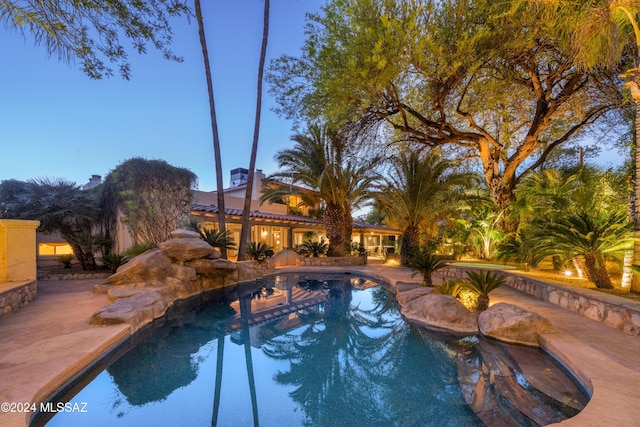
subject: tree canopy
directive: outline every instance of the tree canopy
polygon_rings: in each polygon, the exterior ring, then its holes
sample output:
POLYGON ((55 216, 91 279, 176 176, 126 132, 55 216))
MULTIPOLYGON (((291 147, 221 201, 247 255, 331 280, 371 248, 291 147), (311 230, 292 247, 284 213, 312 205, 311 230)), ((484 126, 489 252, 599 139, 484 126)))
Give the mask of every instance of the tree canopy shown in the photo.
POLYGON ((77 0, 2 0, 0 4, 0 22, 6 29, 16 31, 25 36, 30 35, 36 44, 43 44, 49 53, 68 63, 76 58, 80 61, 84 73, 95 80, 113 74, 112 64, 116 65, 121 76, 128 80, 131 73, 127 50, 123 44, 123 39, 129 39, 134 50, 139 53, 146 53, 147 46, 151 45, 160 51, 165 59, 182 61, 170 48, 173 36, 170 21, 172 17, 190 14, 189 7, 181 0, 106 0, 99 2, 77 0))
POLYGON ((161 160, 149 160, 141 158, 132 158, 120 164, 105 178, 102 201, 102 207, 105 217, 110 218, 110 224, 115 224, 118 212, 122 213, 131 233, 134 243, 141 243, 148 241, 158 244, 169 238, 171 231, 182 225, 190 211, 191 189, 195 186, 197 179, 196 175, 187 169, 175 167, 161 160))
POLYGON ((565 14, 554 17, 516 1, 497 2, 484 0, 403 1, 381 0, 335 0, 328 3, 321 15, 312 16, 308 24, 308 35, 301 57, 282 57, 272 65, 270 78, 279 103, 279 112, 288 117, 324 117, 330 121, 357 120, 366 129, 376 129, 383 124, 397 131, 398 139, 433 146, 454 146, 481 162, 483 174, 497 210, 505 209, 514 199, 514 189, 521 178, 542 164, 557 147, 578 136, 596 122, 618 111, 622 104, 618 71, 622 68, 592 69, 578 67, 570 38, 565 36, 574 28, 577 19, 565 14))

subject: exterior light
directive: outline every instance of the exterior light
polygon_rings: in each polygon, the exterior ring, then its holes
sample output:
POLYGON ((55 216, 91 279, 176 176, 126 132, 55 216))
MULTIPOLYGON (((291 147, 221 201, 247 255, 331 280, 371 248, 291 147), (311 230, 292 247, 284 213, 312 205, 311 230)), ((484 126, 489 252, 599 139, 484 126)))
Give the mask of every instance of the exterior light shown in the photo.
POLYGON ((573 274, 571 270, 565 270, 564 273, 565 276, 572 276, 573 274))

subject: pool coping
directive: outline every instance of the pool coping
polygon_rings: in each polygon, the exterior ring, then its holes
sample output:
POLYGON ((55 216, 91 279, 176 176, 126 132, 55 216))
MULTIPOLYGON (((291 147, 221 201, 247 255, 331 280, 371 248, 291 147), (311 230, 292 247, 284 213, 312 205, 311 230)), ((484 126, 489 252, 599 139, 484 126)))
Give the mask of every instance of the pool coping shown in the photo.
MULTIPOLYGON (((40 295, 38 300, 13 315, 0 319, 0 377, 4 378, 0 391, 0 402, 37 403, 49 397, 131 336, 131 328, 127 325, 93 326, 87 321, 98 306, 109 304, 106 296, 85 291, 69 292, 66 297, 40 295), (24 336, 35 338, 31 343, 24 344, 24 336), (55 328, 49 334, 46 328, 55 328)), ((632 426, 640 417, 640 409, 637 404, 640 394, 640 340, 600 323, 513 289, 501 288, 492 293, 492 302, 509 302, 539 313, 550 320, 559 332, 542 336, 543 349, 568 368, 591 392, 591 400, 579 414, 558 424, 564 426, 601 426, 604 421, 619 424, 626 423, 632 426)), ((407 268, 367 265, 342 268, 310 267, 282 267, 276 272, 339 272, 350 271, 384 282, 394 289, 398 283, 416 282, 407 268)), ((4 426, 28 426, 33 413, 24 412, 0 412, 0 424, 4 426)), ((90 279, 82 281, 96 283, 90 279)))

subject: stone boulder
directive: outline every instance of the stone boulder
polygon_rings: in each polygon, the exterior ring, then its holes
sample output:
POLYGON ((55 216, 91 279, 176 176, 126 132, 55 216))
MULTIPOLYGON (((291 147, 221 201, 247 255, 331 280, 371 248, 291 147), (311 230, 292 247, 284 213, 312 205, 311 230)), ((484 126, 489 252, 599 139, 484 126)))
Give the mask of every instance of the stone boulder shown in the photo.
POLYGON ((237 266, 234 262, 221 258, 219 259, 198 259, 187 263, 187 266, 194 268, 197 274, 209 278, 223 277, 237 270, 237 266))
POLYGON ((185 238, 192 238, 199 239, 201 235, 197 232, 192 230, 180 229, 176 229, 170 233, 170 235, 172 239, 185 238))
POLYGON ((173 238, 159 244, 158 248, 164 252, 171 258, 176 260, 179 262, 185 262, 201 258, 220 258, 220 252, 215 249, 207 242, 199 238, 173 238))
POLYGON ((434 289, 433 287, 428 287, 418 286, 420 287, 415 287, 402 292, 398 292, 396 296, 398 303, 402 306, 406 305, 409 302, 422 297, 429 294, 433 293, 434 289))
POLYGON ((440 329, 468 334, 474 334, 478 332, 477 315, 468 311, 464 305, 453 296, 436 294, 432 293, 410 301, 401 308, 401 312, 407 319, 412 320, 431 328, 440 329))
POLYGON ((294 251, 290 249, 284 249, 273 256, 274 267, 291 266, 298 265, 300 261, 300 255, 294 251))
POLYGON ((119 285, 110 286, 107 292, 108 297, 111 301, 115 301, 119 299, 126 298, 148 292, 156 292, 164 299, 173 300, 176 296, 176 292, 174 287, 159 281, 154 282, 148 282, 119 285))
POLYGON ((111 304, 96 310, 89 323, 97 325, 107 325, 125 323, 129 323, 135 330, 154 319, 164 315, 171 302, 155 291, 141 293, 127 298, 122 298, 111 304))
POLYGON ((397 281, 394 287, 396 291, 396 293, 399 293, 418 288, 424 288, 421 283, 413 282, 407 282, 397 281))
POLYGON ((134 258, 119 268, 117 272, 110 276, 107 280, 113 285, 119 285, 131 283, 161 281, 168 276, 172 265, 171 260, 164 252, 159 249, 152 249, 134 258))
POLYGON ((478 322, 480 331, 485 335, 501 341, 532 346, 540 347, 540 334, 551 333, 555 332, 554 327, 546 318, 517 306, 506 303, 499 303, 490 307, 479 315, 478 322))

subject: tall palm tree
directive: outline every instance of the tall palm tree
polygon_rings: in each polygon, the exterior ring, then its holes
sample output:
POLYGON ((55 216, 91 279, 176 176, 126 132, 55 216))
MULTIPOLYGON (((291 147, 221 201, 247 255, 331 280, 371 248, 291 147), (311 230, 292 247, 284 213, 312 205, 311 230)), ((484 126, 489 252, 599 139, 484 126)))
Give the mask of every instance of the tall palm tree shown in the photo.
MULTIPOLYGON (((216 177, 217 200, 218 208, 218 230, 222 233, 226 233, 225 208, 220 143, 217 122, 214 93, 211 71, 204 27, 203 18, 200 0, 194 0, 196 18, 198 25, 200 43, 204 62, 208 93, 208 97, 210 110, 210 118, 213 138, 214 158, 216 177)), ((220 246, 222 257, 227 258, 227 246, 220 246)))
POLYGON ((445 218, 457 207, 463 198, 464 191, 472 182, 475 175, 468 173, 460 173, 452 172, 453 161, 441 156, 440 150, 430 150, 425 153, 405 149, 390 159, 391 165, 390 172, 376 194, 376 198, 380 204, 381 208, 392 217, 398 219, 404 226, 401 251, 401 262, 407 265, 412 252, 420 246, 420 233, 429 225, 434 225, 440 218, 445 218))
POLYGON ((258 146, 262 99, 262 89, 264 69, 269 28, 269 12, 270 4, 269 0, 265 0, 263 19, 263 32, 260 59, 259 62, 257 86, 257 97, 253 139, 245 197, 242 218, 242 224, 238 255, 238 260, 244 260, 245 256, 246 248, 250 238, 250 230, 249 215, 251 207, 255 166, 258 146))
POLYGON ((262 198, 264 200, 278 199, 288 192, 313 190, 324 204, 324 222, 329 245, 327 256, 345 256, 350 248, 353 225, 352 210, 359 207, 372 196, 373 186, 378 179, 376 167, 380 160, 377 156, 367 157, 361 152, 353 152, 351 147, 347 147, 341 135, 325 126, 314 124, 309 126, 307 134, 297 134, 292 137, 296 147, 278 152, 275 157, 281 170, 268 178, 273 182, 280 180, 283 184, 267 189, 262 198))

